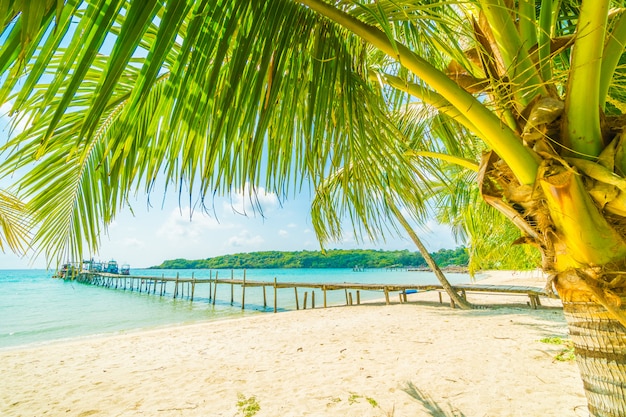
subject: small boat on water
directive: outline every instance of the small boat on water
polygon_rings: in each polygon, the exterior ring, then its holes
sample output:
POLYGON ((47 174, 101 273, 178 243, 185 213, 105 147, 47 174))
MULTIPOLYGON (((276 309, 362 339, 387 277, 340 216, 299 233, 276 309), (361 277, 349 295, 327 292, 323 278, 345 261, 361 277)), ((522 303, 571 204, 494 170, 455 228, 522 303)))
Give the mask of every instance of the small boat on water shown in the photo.
POLYGON ((122 275, 130 275, 130 265, 128 264, 124 264, 121 266, 120 273, 122 275))
POLYGON ((119 272, 119 268, 117 262, 114 260, 110 260, 107 264, 106 268, 105 268, 104 272, 114 274, 118 274, 119 272))

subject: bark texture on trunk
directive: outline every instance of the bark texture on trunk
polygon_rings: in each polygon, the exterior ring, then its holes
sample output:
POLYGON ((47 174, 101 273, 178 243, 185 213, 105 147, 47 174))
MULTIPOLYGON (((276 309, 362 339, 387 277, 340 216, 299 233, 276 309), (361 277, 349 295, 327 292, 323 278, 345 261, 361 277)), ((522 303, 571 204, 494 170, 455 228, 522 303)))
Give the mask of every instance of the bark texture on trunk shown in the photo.
POLYGON ((608 310, 622 309, 622 301, 626 301, 626 291, 619 295, 614 289, 609 291, 597 289, 603 293, 598 293, 596 289, 590 288, 588 283, 582 283, 578 275, 570 273, 558 275, 554 284, 562 300, 571 338, 574 344, 576 357, 588 402, 590 415, 596 417, 626 417, 626 327, 616 318, 614 313, 608 310), (580 290, 586 287, 590 290, 580 290))

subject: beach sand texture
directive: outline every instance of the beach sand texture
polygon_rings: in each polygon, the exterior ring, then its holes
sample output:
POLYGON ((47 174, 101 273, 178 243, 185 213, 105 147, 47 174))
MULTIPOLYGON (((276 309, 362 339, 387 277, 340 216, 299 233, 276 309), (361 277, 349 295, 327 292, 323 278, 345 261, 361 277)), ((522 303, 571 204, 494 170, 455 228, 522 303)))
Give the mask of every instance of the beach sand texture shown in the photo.
MULTIPOLYGON (((0 416, 245 416, 245 399, 261 407, 255 416, 431 416, 424 406, 404 391, 411 383, 452 415, 451 409, 464 416, 587 416, 583 389, 576 363, 555 361, 554 357, 563 347, 539 342, 544 337, 568 335, 562 313, 556 306, 535 310, 516 304, 489 310, 460 311, 427 300, 435 294, 414 294, 409 299, 415 303, 374 304, 259 315, 243 319, 212 322, 0 351, 0 416)), ((527 286, 544 278, 499 271, 480 283, 510 283, 527 286)), ((470 301, 494 303, 518 302, 513 296, 478 295, 470 301)))

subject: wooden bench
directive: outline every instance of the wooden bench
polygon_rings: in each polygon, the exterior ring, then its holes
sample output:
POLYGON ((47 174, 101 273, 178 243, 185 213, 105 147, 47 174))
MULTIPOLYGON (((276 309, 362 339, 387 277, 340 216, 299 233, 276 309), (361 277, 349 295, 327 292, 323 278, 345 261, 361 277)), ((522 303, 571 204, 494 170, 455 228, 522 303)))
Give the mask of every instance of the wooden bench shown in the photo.
MULTIPOLYGON (((549 296, 544 290, 536 287, 524 286, 514 286, 492 285, 468 284, 459 284, 451 286, 466 300, 466 292, 482 292, 502 294, 526 294, 530 300, 530 305, 533 309, 537 309, 541 304, 539 296, 549 296)), ((450 303, 454 306, 453 299, 450 303)), ((442 301, 440 295, 440 302, 442 301)))

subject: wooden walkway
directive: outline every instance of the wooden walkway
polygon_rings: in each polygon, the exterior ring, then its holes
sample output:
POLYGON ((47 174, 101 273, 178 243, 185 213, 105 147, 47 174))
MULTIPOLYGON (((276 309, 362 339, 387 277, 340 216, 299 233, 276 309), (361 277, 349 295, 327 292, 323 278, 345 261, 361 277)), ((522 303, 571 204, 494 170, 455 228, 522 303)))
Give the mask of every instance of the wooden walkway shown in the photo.
MULTIPOLYGON (((242 279, 236 279, 231 275, 230 279, 218 278, 217 272, 214 278, 197 278, 193 276, 189 278, 179 277, 116 275, 117 274, 83 272, 72 278, 79 282, 113 288, 156 294, 162 296, 166 294, 168 283, 174 283, 173 298, 187 298, 193 301, 196 285, 209 285, 209 300, 215 306, 218 284, 231 286, 231 305, 234 301, 234 286, 241 286, 241 308, 245 309, 245 300, 246 288, 253 287, 262 287, 264 308, 267 308, 267 288, 273 289, 274 295, 274 312, 278 310, 277 299, 277 289, 294 288, 296 309, 300 309, 297 290, 304 288, 323 291, 323 307, 327 308, 327 291, 344 290, 347 305, 360 304, 360 291, 383 291, 385 298, 386 304, 390 304, 390 293, 398 293, 400 302, 407 302, 407 294, 430 291, 439 291, 439 303, 443 302, 441 294, 445 292, 441 284, 395 284, 333 283, 278 282, 275 278, 273 282, 247 280, 245 270, 242 279), (353 299, 352 291, 356 291, 356 300, 353 299)), ((452 286, 464 299, 467 292, 478 292, 500 294, 526 294, 530 299, 529 305, 536 310, 541 305, 540 296, 548 297, 544 290, 538 287, 520 286, 508 286, 469 284, 457 284, 452 286)), ((311 307, 315 309, 315 292, 311 290, 311 307)), ((303 309, 307 308, 308 292, 304 292, 303 309)), ((454 303, 451 299, 451 306, 454 307, 454 303)))

